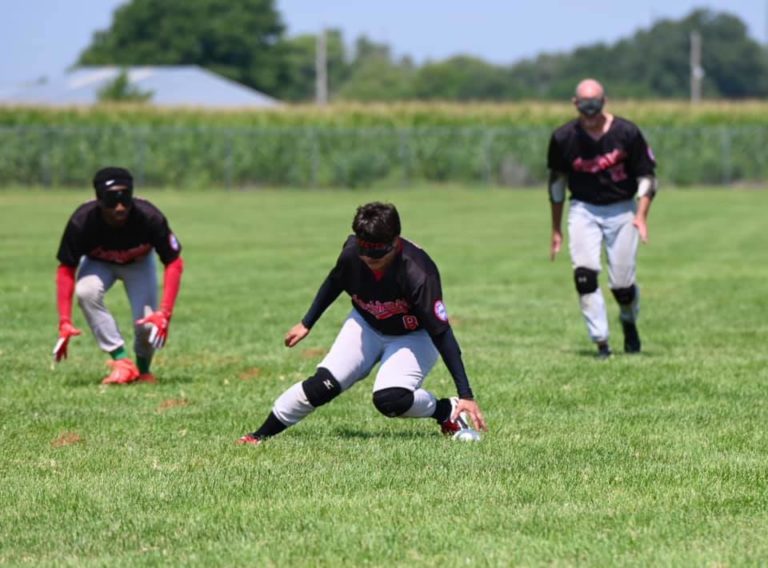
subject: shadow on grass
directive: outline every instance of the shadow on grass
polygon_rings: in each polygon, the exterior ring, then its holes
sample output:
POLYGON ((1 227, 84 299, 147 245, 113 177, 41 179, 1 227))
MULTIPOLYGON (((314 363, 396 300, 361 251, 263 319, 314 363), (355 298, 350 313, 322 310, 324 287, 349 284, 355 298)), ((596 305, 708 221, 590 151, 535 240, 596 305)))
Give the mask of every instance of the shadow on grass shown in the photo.
POLYGON ((594 349, 576 349, 572 350, 567 350, 566 352, 577 356, 595 360, 596 361, 609 361, 618 357, 619 358, 631 360, 634 359, 640 360, 642 359, 658 357, 658 355, 652 351, 643 350, 641 353, 626 353, 622 350, 613 350, 613 353, 611 357, 607 359, 601 359, 597 357, 597 351, 594 349))
POLYGON ((423 439, 439 437, 439 431, 430 432, 413 430, 392 432, 388 431, 379 431, 361 430, 343 427, 334 429, 335 434, 342 438, 353 439, 361 439, 365 440, 374 439, 423 439))
POLYGON ((167 385, 171 385, 188 384, 194 382, 198 378, 190 375, 170 375, 158 374, 155 384, 142 381, 136 381, 126 384, 102 385, 102 381, 107 374, 102 374, 88 372, 80 375, 68 377, 63 383, 69 387, 87 387, 91 386, 117 389, 122 388, 138 388, 147 389, 167 385))

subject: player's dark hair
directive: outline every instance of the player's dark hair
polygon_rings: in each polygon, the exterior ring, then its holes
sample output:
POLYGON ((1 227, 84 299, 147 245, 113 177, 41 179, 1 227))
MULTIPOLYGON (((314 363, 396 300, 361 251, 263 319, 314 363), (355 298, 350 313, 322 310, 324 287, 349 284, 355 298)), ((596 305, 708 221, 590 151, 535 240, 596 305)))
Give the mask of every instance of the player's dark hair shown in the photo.
POLYGON ((133 178, 131 174, 127 169, 119 167, 114 167, 110 166, 98 170, 94 176, 93 181, 93 186, 96 191, 97 197, 101 197, 104 192, 114 186, 124 186, 131 190, 133 189, 133 178))
POLYGON ((356 236, 360 239, 375 243, 390 243, 401 233, 401 225, 398 212, 393 204, 377 202, 372 202, 358 207, 352 223, 352 228, 356 236))

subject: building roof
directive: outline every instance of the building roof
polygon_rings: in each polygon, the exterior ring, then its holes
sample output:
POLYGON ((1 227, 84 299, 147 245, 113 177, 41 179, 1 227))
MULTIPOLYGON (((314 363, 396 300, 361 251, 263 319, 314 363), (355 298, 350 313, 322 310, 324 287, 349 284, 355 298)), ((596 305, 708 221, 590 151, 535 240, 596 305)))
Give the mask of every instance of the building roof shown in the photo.
POLYGON ((57 77, 19 86, 0 88, 0 103, 59 105, 87 105, 97 103, 99 91, 117 78, 122 70, 126 71, 130 85, 143 92, 153 92, 148 103, 159 106, 190 106, 214 108, 253 107, 270 107, 280 104, 276 99, 195 65, 180 66, 142 66, 130 67, 108 66, 78 67, 57 77))

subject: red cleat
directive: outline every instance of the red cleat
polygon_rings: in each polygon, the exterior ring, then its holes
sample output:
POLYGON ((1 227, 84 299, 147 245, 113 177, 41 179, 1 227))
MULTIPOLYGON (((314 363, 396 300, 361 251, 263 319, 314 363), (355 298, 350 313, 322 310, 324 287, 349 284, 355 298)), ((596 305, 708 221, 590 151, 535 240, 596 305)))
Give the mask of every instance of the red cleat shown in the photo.
POLYGON ((145 382, 150 383, 156 383, 157 381, 155 375, 151 373, 147 372, 148 373, 141 373, 137 379, 137 381, 145 382))
POLYGON ((112 368, 110 374, 102 380, 102 384, 127 384, 138 380, 141 375, 138 369, 133 361, 127 358, 113 361, 108 361, 108 363, 112 368))
POLYGON ((263 439, 253 434, 248 434, 241 437, 237 442, 237 444, 242 445, 258 445, 262 443, 263 439))

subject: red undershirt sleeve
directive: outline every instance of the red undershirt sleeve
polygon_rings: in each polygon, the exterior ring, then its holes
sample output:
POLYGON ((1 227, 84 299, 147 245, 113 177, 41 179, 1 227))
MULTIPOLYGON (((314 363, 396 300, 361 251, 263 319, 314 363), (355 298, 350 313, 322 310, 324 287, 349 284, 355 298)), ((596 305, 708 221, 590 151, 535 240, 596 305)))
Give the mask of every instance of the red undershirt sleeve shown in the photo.
POLYGON ((176 259, 165 265, 163 290, 160 308, 163 311, 170 317, 173 311, 174 305, 180 289, 181 277, 183 272, 184 264, 181 257, 177 257, 176 259))
POLYGON ((72 303, 75 286, 75 276, 76 268, 71 266, 60 264, 56 273, 57 295, 57 305, 60 323, 65 321, 71 323, 72 319, 72 303))

